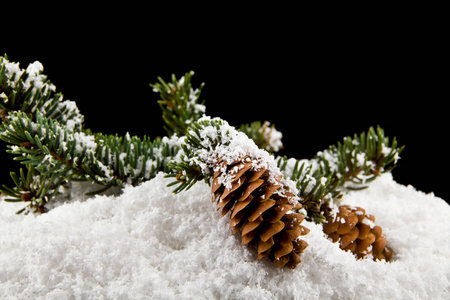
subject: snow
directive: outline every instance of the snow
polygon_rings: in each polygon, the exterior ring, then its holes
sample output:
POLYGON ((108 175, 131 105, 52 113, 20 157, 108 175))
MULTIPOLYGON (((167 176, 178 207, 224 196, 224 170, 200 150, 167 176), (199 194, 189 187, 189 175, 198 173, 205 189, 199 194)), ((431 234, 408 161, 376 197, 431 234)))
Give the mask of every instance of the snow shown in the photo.
POLYGON ((4 61, 5 70, 5 74, 7 78, 7 84, 11 85, 14 89, 20 77, 21 77, 25 71, 27 75, 23 83, 22 90, 26 91, 26 90, 32 86, 32 93, 34 94, 39 89, 43 88, 43 94, 46 95, 48 90, 55 91, 55 86, 46 82, 47 75, 41 74, 43 70, 43 65, 38 61, 29 64, 26 70, 21 69, 19 63, 4 61))
POLYGON ((61 111, 67 111, 66 113, 62 114, 62 119, 60 123, 65 124, 66 128, 72 131, 76 130, 76 128, 81 128, 82 124, 84 120, 84 117, 80 112, 77 106, 75 101, 67 100, 63 101, 58 104, 58 109, 61 111))
POLYGON ((232 234, 228 226, 228 215, 221 219, 210 199, 210 187, 200 181, 189 190, 176 195, 166 185, 173 179, 166 179, 161 172, 153 179, 136 187, 126 187, 122 194, 84 199, 74 187, 71 202, 63 204, 42 215, 13 215, 23 204, 0 202, 0 299, 7 299, 415 299, 448 299, 450 295, 450 206, 443 200, 431 194, 424 194, 413 187, 397 184, 391 174, 386 174, 374 181, 367 190, 350 192, 344 199, 344 203, 360 206, 376 217, 376 224, 382 226, 390 247, 394 249, 394 259, 389 263, 368 260, 356 261, 352 255, 341 250, 324 236, 320 226, 306 221, 302 223, 312 231, 303 238, 310 244, 302 256, 302 263, 294 270, 283 268, 278 270, 271 261, 256 260, 256 253, 241 245, 238 237, 232 234))
POLYGON ((265 150, 269 151, 271 150, 275 152, 278 152, 282 147, 283 149, 283 144, 281 140, 283 136, 281 132, 277 130, 274 126, 271 126, 270 122, 266 121, 265 121, 264 125, 260 128, 260 133, 261 131, 264 135, 266 140, 268 140, 268 144, 265 149, 265 150))
POLYGON ((43 90, 43 94, 46 95, 48 91, 48 90, 55 91, 56 87, 52 84, 48 84, 45 82, 47 77, 46 75, 40 73, 43 71, 43 65, 39 61, 35 61, 34 63, 29 64, 26 70, 27 75, 28 74, 27 78, 24 83, 23 89, 25 90, 28 89, 32 84, 33 86, 33 93, 36 93, 37 90, 45 87, 47 88, 43 90))
POLYGON ((16 88, 15 87, 19 79, 22 75, 24 71, 20 68, 19 63, 10 62, 8 61, 4 61, 5 73, 5 74, 7 78, 7 85, 11 85, 12 88, 16 88))

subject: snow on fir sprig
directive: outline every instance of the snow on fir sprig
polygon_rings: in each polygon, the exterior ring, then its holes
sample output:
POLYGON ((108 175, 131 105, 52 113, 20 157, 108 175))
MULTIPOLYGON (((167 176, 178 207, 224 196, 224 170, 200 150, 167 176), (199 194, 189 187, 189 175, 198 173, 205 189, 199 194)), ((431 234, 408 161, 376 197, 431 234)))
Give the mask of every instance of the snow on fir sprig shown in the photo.
POLYGON ((10 111, 21 111, 29 114, 33 119, 37 112, 42 115, 64 124, 68 129, 80 131, 84 120, 84 116, 79 111, 74 101, 64 100, 62 93, 56 93, 56 87, 48 80, 46 75, 42 73, 43 69, 43 65, 37 61, 31 64, 25 69, 21 69, 18 63, 10 62, 6 54, 0 57, 0 116, 4 119, 10 111))
POLYGON ((392 171, 396 166, 404 147, 399 147, 395 137, 390 144, 389 138, 384 135, 384 130, 379 126, 375 128, 371 126, 368 131, 352 137, 345 137, 343 141, 331 146, 327 149, 318 152, 313 159, 299 159, 283 157, 277 157, 279 167, 285 176, 297 182, 297 187, 300 191, 300 196, 305 207, 308 211, 308 217, 318 222, 322 222, 326 219, 323 214, 323 205, 327 206, 331 199, 337 200, 343 197, 344 193, 349 190, 355 190, 367 188, 369 183, 382 174, 392 171))
POLYGON ((43 66, 36 61, 25 70, 20 68, 18 63, 11 63, 6 56, 0 58, 0 139, 8 143, 8 152, 25 166, 18 173, 10 172, 15 186, 2 186, 2 198, 6 201, 22 201, 29 204, 21 212, 45 212, 52 200, 62 193, 71 181, 89 181, 98 185, 100 193, 113 186, 137 185, 153 178, 159 171, 174 179, 170 185, 175 193, 181 193, 202 180, 211 186, 211 196, 223 216, 229 214, 232 233, 239 233, 242 243, 256 249, 259 259, 267 257, 275 262, 277 267, 295 268, 301 261, 300 256, 309 245, 301 238, 310 231, 302 224, 303 218, 323 225, 324 232, 345 251, 350 251, 360 258, 371 257, 376 260, 390 260, 393 254, 380 227, 374 224, 375 218, 365 212, 364 208, 341 205, 341 200, 349 190, 365 189, 378 175, 393 170, 404 147, 398 147, 395 137, 391 143, 380 126, 348 138, 322 151, 309 160, 277 156, 277 151, 283 147, 281 134, 267 121, 256 121, 236 127, 221 118, 207 116, 205 103, 200 97, 203 84, 196 90, 192 85, 192 71, 177 79, 174 74, 168 83, 158 77, 159 82, 150 85, 159 96, 158 100, 167 136, 161 138, 109 135, 93 132, 82 127, 84 118, 73 101, 65 100, 43 73, 43 66))
POLYGON ((3 186, 1 190, 4 200, 13 202, 24 201, 30 204, 19 212, 29 213, 29 211, 44 212, 47 204, 64 191, 64 186, 71 181, 90 181, 99 185, 99 192, 113 186, 122 187, 126 184, 136 185, 152 178, 160 171, 168 172, 167 164, 177 153, 179 149, 178 145, 167 137, 151 139, 147 137, 108 135, 92 132, 83 128, 83 117, 73 101, 63 100, 62 94, 55 93, 56 87, 42 74, 43 68, 39 62, 32 63, 26 70, 20 68, 18 63, 10 62, 6 56, 0 58, 0 108, 2 119, 0 127, 0 138, 9 144, 7 152, 15 155, 14 159, 21 162, 25 168, 20 170, 19 175, 11 171, 11 176, 15 185, 14 187, 3 186))
POLYGON ((204 116, 195 122, 189 127, 183 142, 181 145, 183 152, 180 156, 179 161, 169 162, 171 169, 179 172, 175 174, 168 174, 167 177, 175 177, 178 179, 170 185, 180 184, 174 191, 177 192, 187 189, 200 180, 210 181, 212 174, 212 170, 218 158, 229 161, 233 161, 243 156, 247 155, 265 158, 254 162, 254 164, 260 163, 267 164, 271 161, 272 169, 276 169, 276 162, 273 156, 259 146, 243 132, 236 129, 223 119, 204 116))

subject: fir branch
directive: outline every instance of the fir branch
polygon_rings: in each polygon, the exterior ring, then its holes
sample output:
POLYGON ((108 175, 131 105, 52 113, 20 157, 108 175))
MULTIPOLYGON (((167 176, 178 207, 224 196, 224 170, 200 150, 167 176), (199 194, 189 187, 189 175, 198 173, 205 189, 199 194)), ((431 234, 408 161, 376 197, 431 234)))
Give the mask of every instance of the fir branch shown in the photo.
MULTIPOLYGON (((244 133, 231 126, 225 121, 219 118, 212 118, 205 116, 190 126, 181 145, 183 152, 178 159, 168 163, 173 172, 165 176, 177 179, 168 186, 178 185, 173 192, 178 193, 191 187, 198 181, 203 180, 210 185, 214 173, 219 167, 219 161, 229 165, 241 160, 251 161, 252 169, 257 170, 263 169, 267 172, 268 180, 272 182, 282 181, 284 187, 296 195, 297 192, 293 182, 285 180, 282 175, 273 156, 265 150, 258 147, 253 140, 244 133)), ((232 177, 225 176, 222 180, 221 184, 231 187, 232 177)))
MULTIPOLYGON (((72 132, 54 120, 48 118, 37 112, 35 116, 36 122, 24 112, 18 111, 10 113, 6 121, 0 127, 0 139, 13 145, 8 146, 7 152, 16 155, 15 159, 25 165, 32 174, 33 178, 39 178, 36 184, 40 188, 32 186, 29 192, 34 198, 36 203, 42 206, 56 196, 61 186, 73 179, 102 182, 102 174, 88 165, 93 162, 93 152, 94 147, 93 138, 78 132, 72 132), (33 190, 39 190, 38 194, 33 190)), ((23 190, 25 186, 29 186, 28 181, 23 181, 24 177, 20 176, 20 180, 16 180, 12 175, 16 187, 8 190, 23 190)))
POLYGON ((191 187, 200 180, 205 180, 208 184, 219 159, 231 162, 250 156, 256 164, 265 164, 274 178, 282 175, 296 186, 291 189, 296 191, 309 219, 323 223, 322 209, 333 200, 341 198, 343 190, 363 188, 378 176, 393 169, 404 147, 399 148, 395 137, 391 144, 380 127, 374 128, 353 137, 346 137, 343 141, 320 152, 311 160, 299 160, 283 158, 274 159, 267 151, 276 152, 282 147, 281 134, 267 122, 256 122, 241 125, 240 132, 220 118, 201 117, 205 110, 204 102, 198 102, 203 84, 195 91, 191 84, 193 71, 178 79, 172 74, 172 82, 167 83, 160 78, 159 82, 151 85, 161 98, 158 102, 163 112, 164 127, 172 138, 155 139, 113 135, 93 134, 87 130, 82 132, 83 117, 73 101, 63 101, 63 95, 55 92, 55 88, 43 73, 43 67, 37 61, 24 70, 16 63, 10 63, 6 55, 0 58, 0 138, 10 144, 7 152, 16 155, 15 159, 26 165, 26 175, 22 168, 19 175, 10 173, 16 187, 10 188, 5 186, 1 191, 9 201, 30 201, 29 210, 43 211, 46 205, 69 180, 88 180, 108 187, 113 186, 135 185, 152 178, 160 171, 177 180, 169 185, 178 185, 173 192, 178 193, 191 187))
POLYGON ((20 68, 19 63, 10 62, 6 55, 0 57, 0 116, 3 121, 10 111, 22 111, 34 116, 38 110, 45 116, 65 124, 69 128, 73 130, 80 131, 85 117, 80 113, 74 101, 64 100, 62 93, 56 93, 56 87, 48 80, 46 75, 42 73, 43 67, 41 63, 36 61, 28 66, 26 70, 20 68))
MULTIPOLYGON (((167 164, 177 153, 179 149, 177 142, 165 138, 152 141, 146 137, 142 139, 128 136, 122 137, 101 135, 103 134, 90 135, 80 132, 73 132, 58 122, 37 112, 35 122, 26 114, 20 111, 10 113, 5 123, 0 126, 0 138, 10 144, 8 152, 15 155, 15 159, 33 169, 34 175, 40 175, 39 185, 44 186, 51 186, 52 189, 43 189, 49 193, 42 192, 36 195, 38 203, 45 203, 52 199, 61 185, 73 180, 91 181, 95 183, 107 186, 123 186, 127 184, 137 185, 143 181, 151 179, 160 171, 169 172, 167 164)), ((20 190, 24 184, 20 180, 16 182, 16 187, 8 190, 20 190)))
POLYGON ((256 121, 249 124, 242 124, 239 129, 239 130, 243 132, 250 138, 254 140, 258 147, 272 153, 278 152, 279 150, 283 149, 283 144, 281 141, 282 136, 281 132, 277 131, 274 124, 271 125, 269 121, 265 121, 262 125, 260 121, 256 121))
POLYGON ((201 91, 204 85, 205 84, 201 84, 200 88, 193 90, 191 82, 194 73, 192 70, 177 80, 174 74, 172 76, 172 82, 167 83, 160 77, 158 77, 159 82, 150 85, 153 89, 154 92, 159 93, 160 99, 158 102, 162 110, 162 117, 165 122, 164 128, 170 137, 175 134, 179 136, 185 136, 188 126, 200 118, 205 111, 204 100, 200 102, 199 100, 201 91))
POLYGON ((197 182, 203 180, 209 183, 212 174, 211 171, 217 160, 217 156, 211 155, 218 146, 227 146, 232 138, 231 133, 235 129, 221 119, 217 118, 212 119, 208 117, 204 117, 194 123, 189 127, 181 147, 184 153, 176 160, 169 162, 169 167, 174 171, 165 176, 169 178, 176 178, 176 180, 168 185, 170 186, 179 185, 173 190, 176 194, 191 187, 197 182))
POLYGON ((283 157, 277 157, 278 166, 285 177, 295 182, 298 192, 299 201, 302 205, 302 210, 304 210, 306 217, 309 221, 313 221, 317 223, 323 223, 325 219, 322 213, 322 207, 329 204, 330 202, 339 201, 343 195, 339 188, 341 181, 335 180, 333 174, 324 175, 308 161, 307 159, 299 160, 292 158, 283 157))
POLYGON ((109 135, 95 134, 95 141, 98 145, 95 154, 95 159, 101 163, 101 167, 107 166, 109 172, 107 175, 114 184, 122 186, 125 184, 137 185, 143 182, 154 178, 158 172, 163 172, 167 173, 171 170, 167 164, 178 154, 180 148, 178 139, 174 137, 171 139, 165 137, 152 140, 146 136, 142 138, 135 136, 131 136, 128 134, 123 137, 116 135, 109 135))
MULTIPOLYGON (((26 70, 20 68, 18 63, 9 62, 6 55, 0 58, 0 114, 2 121, 0 128, 0 138, 9 144, 7 152, 15 155, 15 159, 26 166, 33 178, 40 178, 36 182, 40 187, 37 192, 30 190, 34 202, 42 206, 56 196, 60 187, 71 180, 84 181, 88 180, 106 187, 113 186, 135 185, 152 178, 160 171, 169 172, 168 162, 178 153, 179 148, 178 141, 165 138, 152 140, 147 137, 142 138, 126 136, 122 137, 115 135, 92 134, 89 130, 82 131, 83 117, 73 101, 63 101, 63 95, 55 92, 55 87, 42 72, 44 67, 38 62, 30 64, 26 70)), ((189 90, 189 96, 184 103, 187 108, 194 107, 193 113, 202 108, 195 95, 199 95, 199 90, 194 91, 190 86, 190 75, 173 85, 175 98, 181 99, 189 90)), ((25 177, 10 173, 16 186, 12 188, 5 187, 4 190, 9 192, 12 198, 12 191, 24 191, 29 184, 25 177)), ((21 199, 17 193, 15 200, 21 199)), ((43 211, 40 207, 37 211, 43 211)))
POLYGON ((359 189, 367 187, 367 184, 383 173, 390 172, 396 165, 404 146, 399 147, 395 136, 390 144, 389 138, 384 135, 384 130, 378 125, 376 129, 372 127, 367 131, 353 137, 346 137, 336 145, 331 145, 328 149, 318 152, 312 162, 316 167, 320 169, 320 173, 327 176, 332 174, 335 181, 340 181, 345 189, 359 189))
POLYGON ((395 137, 390 144, 388 138, 384 136, 384 130, 379 127, 375 130, 372 126, 367 132, 363 132, 359 136, 355 134, 353 138, 347 137, 336 145, 331 145, 328 149, 321 151, 311 160, 298 160, 291 158, 277 157, 278 164, 284 176, 296 182, 299 193, 299 197, 308 219, 320 223, 324 222, 323 209, 343 197, 345 191, 350 190, 367 188, 369 183, 383 173, 391 171, 395 166, 404 147, 399 148, 395 137))
POLYGON ((7 202, 23 202, 28 203, 28 205, 15 213, 19 214, 23 213, 27 214, 30 212, 37 213, 35 212, 42 213, 47 211, 45 206, 51 198, 56 197, 62 190, 62 186, 63 178, 59 178, 56 180, 49 180, 48 176, 43 175, 36 171, 33 165, 27 165, 25 172, 22 167, 18 176, 14 171, 10 173, 12 179, 15 184, 15 187, 11 188, 5 185, 0 190, 3 200, 7 202))
MULTIPOLYGON (((185 161, 179 162, 172 161, 167 165, 176 173, 170 173, 165 176, 167 178, 175 178, 176 180, 168 184, 167 187, 176 186, 173 191, 175 193, 179 193, 190 188, 199 181, 204 180, 208 183, 207 178, 201 171, 198 166, 189 163, 185 161)), ((186 158, 183 155, 181 158, 182 159, 186 158)))

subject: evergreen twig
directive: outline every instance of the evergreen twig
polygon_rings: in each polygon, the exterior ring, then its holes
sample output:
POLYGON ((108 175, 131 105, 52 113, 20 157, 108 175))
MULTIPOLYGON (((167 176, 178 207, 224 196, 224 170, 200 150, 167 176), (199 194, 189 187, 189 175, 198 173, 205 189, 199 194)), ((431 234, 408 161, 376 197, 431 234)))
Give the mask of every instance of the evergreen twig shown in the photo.
POLYGON ((211 169, 216 162, 211 154, 219 145, 226 146, 232 138, 230 130, 232 128, 225 122, 218 118, 211 119, 205 118, 194 123, 189 127, 185 137, 184 142, 181 146, 183 152, 178 159, 169 162, 169 167, 174 171, 165 176, 169 178, 176 178, 176 180, 168 185, 171 186, 178 185, 174 190, 175 194, 190 188, 198 181, 205 180, 208 184, 212 174, 211 169))
POLYGON ((58 178, 83 180, 87 180, 104 185, 116 185, 131 184, 135 185, 145 180, 151 179, 160 171, 168 171, 167 162, 175 156, 179 148, 175 141, 171 141, 167 138, 151 140, 147 137, 141 138, 127 136, 123 137, 99 134, 93 135, 87 135, 81 132, 72 132, 58 122, 39 113, 36 114, 37 122, 33 122, 30 117, 23 112, 11 112, 6 124, 0 125, 0 138, 10 144, 8 152, 17 155, 15 159, 27 165, 32 165, 42 176, 49 176, 48 180, 53 181, 58 178))
POLYGON ((329 205, 331 201, 341 199, 345 190, 355 190, 367 188, 369 183, 382 174, 390 171, 395 168, 400 154, 405 146, 399 147, 395 137, 390 144, 388 138, 384 136, 384 130, 378 126, 376 130, 372 127, 367 131, 353 137, 347 137, 336 145, 331 145, 328 149, 321 151, 311 160, 299 160, 282 157, 277 158, 280 168, 285 176, 297 182, 297 187, 303 208, 307 210, 307 215, 310 219, 320 223, 324 221, 323 208, 329 205))
POLYGON ((6 55, 0 58, 0 115, 2 119, 0 127, 0 138, 9 144, 7 152, 15 155, 15 159, 26 166, 27 176, 22 169, 19 177, 12 171, 11 176, 15 185, 11 188, 4 185, 0 190, 8 201, 24 201, 24 199, 32 199, 29 208, 42 212, 46 203, 55 197, 66 183, 72 180, 83 181, 88 180, 102 185, 106 188, 112 186, 136 185, 152 178, 160 171, 169 172, 167 163, 177 154, 179 147, 177 139, 159 138, 152 140, 145 136, 143 138, 126 136, 95 134, 83 129, 83 117, 73 101, 64 101, 61 93, 55 93, 56 88, 42 72, 43 68, 39 62, 31 63, 26 70, 20 68, 18 63, 10 62, 6 55))
POLYGON ((47 78, 42 72, 44 67, 38 62, 29 65, 27 69, 21 69, 18 63, 10 62, 6 54, 0 57, 0 116, 3 121, 10 111, 21 111, 27 113, 33 118, 38 110, 43 115, 65 124, 69 128, 73 130, 80 131, 85 117, 80 113, 74 101, 63 100, 63 94, 55 92, 56 88, 47 78))
POLYGON ((334 180, 334 174, 323 174, 306 159, 300 160, 285 157, 277 157, 278 166, 285 177, 294 181, 299 192, 298 195, 300 203, 302 203, 302 210, 304 210, 308 220, 318 223, 323 223, 325 219, 322 213, 322 205, 326 204, 332 201, 338 201, 343 195, 340 189, 341 181, 337 180, 334 180))
POLYGON ((367 132, 363 132, 359 135, 355 134, 353 138, 349 136, 344 138, 342 142, 338 142, 337 145, 331 145, 328 149, 318 152, 312 162, 319 169, 321 173, 327 176, 334 173, 333 180, 340 180, 346 189, 359 189, 367 187, 367 184, 383 173, 389 172, 395 168, 401 153, 404 149, 404 146, 399 147, 395 136, 391 143, 381 127, 377 125, 376 129, 371 126, 367 132))
POLYGON ((184 136, 189 125, 199 119, 205 111, 204 100, 200 101, 200 95, 204 84, 202 83, 198 89, 193 89, 191 81, 194 74, 194 72, 192 71, 187 73, 178 80, 173 73, 172 78, 172 82, 167 83, 160 77, 158 77, 159 82, 150 85, 153 89, 153 91, 158 93, 161 98, 158 102, 162 111, 162 117, 165 122, 164 128, 169 136, 176 134, 179 136, 184 136))
POLYGON ((17 214, 33 212, 37 212, 42 213, 47 211, 45 205, 49 200, 51 198, 57 195, 63 188, 60 182, 61 178, 57 181, 52 181, 47 178, 47 176, 40 174, 35 169, 33 165, 26 165, 26 172, 22 167, 20 170, 19 177, 15 172, 11 172, 10 174, 16 186, 13 189, 5 185, 0 190, 1 191, 3 200, 7 202, 22 202, 29 203, 27 207, 20 209, 17 214))
POLYGON ((260 121, 255 121, 249 124, 242 124, 238 129, 243 132, 250 138, 255 142, 258 147, 272 153, 278 152, 279 150, 283 149, 283 145, 281 141, 282 136, 281 132, 277 131, 274 124, 271 125, 267 120, 262 123, 262 125, 260 121))

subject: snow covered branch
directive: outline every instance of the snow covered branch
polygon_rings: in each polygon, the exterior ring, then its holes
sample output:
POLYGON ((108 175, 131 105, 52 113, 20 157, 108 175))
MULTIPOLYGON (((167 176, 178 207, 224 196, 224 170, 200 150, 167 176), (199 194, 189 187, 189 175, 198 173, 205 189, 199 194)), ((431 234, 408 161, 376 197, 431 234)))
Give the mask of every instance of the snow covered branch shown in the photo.
POLYGON ((365 188, 367 183, 372 181, 382 174, 390 171, 395 167, 405 146, 398 147, 397 139, 394 137, 391 143, 381 127, 377 125, 377 129, 371 126, 367 132, 362 132, 359 136, 355 134, 354 137, 345 137, 342 142, 338 142, 337 145, 331 145, 328 149, 318 152, 315 158, 310 161, 315 167, 319 169, 322 174, 327 175, 334 174, 334 180, 340 180, 345 188, 350 189, 356 189, 365 188))
POLYGON ((169 172, 167 164, 179 151, 178 141, 165 138, 152 140, 148 137, 140 138, 127 135, 123 137, 99 134, 90 135, 83 132, 72 131, 57 121, 46 117, 37 110, 36 115, 36 122, 23 111, 11 112, 0 127, 0 139, 10 144, 8 152, 15 155, 15 159, 26 165, 30 175, 21 175, 11 174, 17 187, 11 188, 5 186, 1 191, 8 197, 4 199, 12 201, 23 200, 25 194, 31 207, 40 211, 44 211, 44 205, 58 194, 61 186, 72 180, 90 181, 105 186, 123 186, 127 184, 135 185, 152 178, 160 171, 169 172))
POLYGON ((384 136, 384 130, 378 126, 376 130, 372 127, 366 132, 362 132, 359 136, 355 134, 353 138, 346 137, 336 145, 332 145, 324 151, 319 151, 313 159, 297 159, 278 156, 277 160, 283 175, 295 181, 300 192, 299 196, 309 218, 317 222, 324 222, 323 208, 336 204, 346 190, 354 190, 367 188, 368 184, 382 174, 391 171, 396 165, 404 146, 399 147, 395 138, 389 144, 389 138, 384 136))
MULTIPOLYGON (((10 173, 16 185, 13 189, 5 186, 2 191, 9 200, 34 199, 33 206, 39 210, 53 197, 58 194, 61 186, 73 179, 90 181, 106 186, 136 185, 152 178, 161 171, 176 179, 171 185, 178 185, 173 192, 178 193, 191 187, 200 180, 205 180, 210 184, 219 160, 229 164, 248 158, 253 162, 252 170, 267 169, 269 181, 276 182, 283 177, 283 185, 293 191, 301 202, 306 215, 317 222, 323 222, 322 204, 329 204, 332 199, 340 199, 343 190, 364 188, 379 175, 395 167, 403 147, 398 147, 395 137, 391 144, 380 127, 372 128, 352 138, 347 137, 341 142, 317 153, 314 159, 274 158, 273 154, 282 148, 282 133, 267 121, 262 123, 258 121, 235 128, 222 119, 206 117, 204 101, 199 101, 203 84, 198 88, 192 87, 192 71, 177 79, 173 74, 170 83, 158 78, 159 82, 150 85, 160 98, 158 102, 161 108, 164 125, 169 137, 155 138, 96 134, 83 129, 84 116, 80 114, 75 102, 65 100, 43 73, 43 65, 38 62, 32 63, 25 69, 21 69, 18 63, 10 62, 6 55, 0 58, 0 139, 10 144, 7 150, 26 166, 26 172, 21 171, 19 175, 10 173)), ((224 186, 229 186, 234 180, 224 175, 220 180, 224 186)))
POLYGON ((68 129, 80 131, 85 117, 79 111, 74 101, 64 100, 62 93, 56 93, 56 88, 47 78, 43 73, 43 65, 37 61, 31 64, 25 69, 21 69, 18 63, 10 62, 6 56, 0 56, 0 115, 2 120, 7 116, 8 112, 15 111, 22 111, 29 114, 33 117, 38 110, 43 115, 65 124, 68 129))

